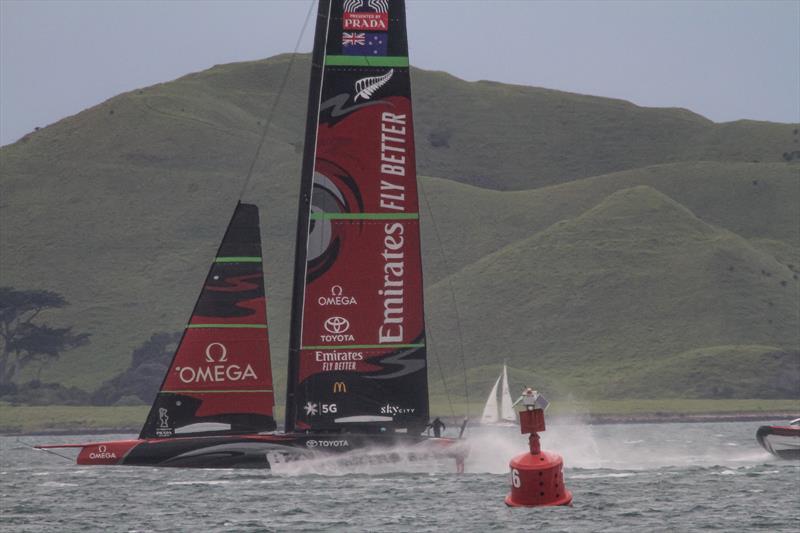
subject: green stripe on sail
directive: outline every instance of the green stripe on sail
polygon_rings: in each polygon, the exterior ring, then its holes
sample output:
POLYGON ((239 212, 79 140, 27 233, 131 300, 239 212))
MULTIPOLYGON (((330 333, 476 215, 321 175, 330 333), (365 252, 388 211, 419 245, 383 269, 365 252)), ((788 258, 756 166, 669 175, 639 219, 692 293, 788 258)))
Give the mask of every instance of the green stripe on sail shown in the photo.
POLYGON ((385 56, 381 57, 375 56, 354 56, 328 55, 325 59, 325 66, 346 66, 369 67, 409 67, 409 62, 408 57, 400 56, 385 56))
POLYGON ((242 256, 237 257, 216 257, 214 261, 216 263, 258 263, 262 262, 262 257, 242 256))
POLYGON ((385 349, 406 348, 420 348, 425 346, 424 342, 423 344, 388 344, 366 345, 342 345, 320 346, 303 346, 300 348, 306 350, 317 349, 364 349, 381 348, 385 349))
POLYGON ((267 324, 188 324, 187 328, 193 329, 206 328, 240 328, 263 329, 267 329, 267 324))
POLYGON ((420 218, 418 213, 337 213, 315 212, 310 215, 311 220, 388 220, 405 219, 412 220, 420 218))

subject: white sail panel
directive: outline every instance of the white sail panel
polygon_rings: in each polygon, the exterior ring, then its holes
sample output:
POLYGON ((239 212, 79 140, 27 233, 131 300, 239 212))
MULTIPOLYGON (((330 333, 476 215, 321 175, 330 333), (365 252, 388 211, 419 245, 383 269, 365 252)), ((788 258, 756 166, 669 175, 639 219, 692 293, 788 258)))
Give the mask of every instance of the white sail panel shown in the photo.
POLYGON ((498 415, 497 392, 499 384, 503 376, 499 376, 493 387, 485 405, 481 419, 481 423, 496 423, 498 420, 498 415))
POLYGON ((513 402, 510 393, 506 366, 504 363, 502 378, 502 387, 500 408, 501 410, 501 418, 504 420, 514 422, 516 421, 516 414, 512 406, 513 402))

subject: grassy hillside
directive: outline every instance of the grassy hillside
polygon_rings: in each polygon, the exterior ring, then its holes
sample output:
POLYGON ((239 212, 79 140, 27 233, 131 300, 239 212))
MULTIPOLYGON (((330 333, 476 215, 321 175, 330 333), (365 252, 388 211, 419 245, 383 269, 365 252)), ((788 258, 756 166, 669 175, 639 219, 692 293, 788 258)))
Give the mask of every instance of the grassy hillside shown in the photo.
MULTIPOLYGON (((707 395, 694 386, 710 376, 703 362, 710 352, 755 365, 770 354, 786 354, 754 376, 738 364, 723 368, 717 393, 735 397, 769 387, 799 367, 797 275, 800 267, 800 166, 781 157, 798 146, 797 125, 745 122, 716 124, 686 110, 641 108, 623 101, 487 82, 468 83, 441 72, 413 71, 419 172, 430 177, 421 181, 427 303, 432 347, 432 381, 436 395, 442 392, 436 362, 459 374, 449 388, 463 392, 453 295, 466 337, 469 386, 482 390, 493 379, 491 367, 506 358, 513 368, 561 391, 579 390, 596 397, 707 395), (685 382, 688 370, 659 382, 675 366, 695 369, 692 383, 685 382), (641 385, 658 380, 660 389, 641 385)), ((43 377, 90 389, 127 367, 132 349, 157 331, 178 331, 184 325, 244 180, 267 113, 288 63, 286 55, 267 60, 219 66, 170 82, 125 93, 0 149, 0 271, 3 285, 56 290, 73 305, 42 318, 92 333, 92 342, 45 371, 43 377)), ((245 199, 261 205, 274 363, 279 394, 284 375, 299 166, 303 135, 308 63, 304 56, 294 68, 245 199)))
MULTIPOLYGON (((530 369, 562 391, 579 390, 597 397, 671 395, 702 396, 753 394, 753 379, 772 394, 791 395, 800 383, 798 341, 798 284, 793 270, 731 232, 707 224, 677 202, 645 185, 618 191, 578 217, 559 222, 544 230, 484 257, 429 288, 425 298, 431 314, 441 319, 430 326, 435 340, 452 338, 460 319, 468 366, 478 365, 488 357, 506 360, 511 366, 530 369), (720 359, 746 357, 751 367, 703 364, 702 355, 709 350, 720 359), (765 365, 759 359, 771 353, 779 356, 765 365), (702 348, 694 357, 684 352, 702 348)), ((436 343, 446 368, 459 364, 458 343, 436 343)))
POLYGON ((428 269, 435 275, 449 271, 443 265, 445 258, 452 266, 468 264, 487 254, 540 231, 560 220, 577 216, 589 209, 613 192, 638 185, 648 185, 684 205, 703 220, 741 235, 799 271, 800 215, 800 183, 798 166, 784 163, 764 164, 742 163, 691 162, 652 166, 574 181, 558 185, 523 191, 493 191, 456 183, 443 179, 423 179, 421 189, 424 226, 433 229, 433 225, 448 237, 438 242, 434 231, 426 232, 424 244, 428 269))

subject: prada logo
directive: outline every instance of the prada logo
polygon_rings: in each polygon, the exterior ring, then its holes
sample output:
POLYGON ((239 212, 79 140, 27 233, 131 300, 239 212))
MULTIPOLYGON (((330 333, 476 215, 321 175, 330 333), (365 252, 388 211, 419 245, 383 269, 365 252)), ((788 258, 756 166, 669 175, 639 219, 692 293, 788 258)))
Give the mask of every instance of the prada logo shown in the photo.
POLYGON ((332 392, 335 393, 347 393, 347 387, 345 383, 340 381, 333 383, 332 392))

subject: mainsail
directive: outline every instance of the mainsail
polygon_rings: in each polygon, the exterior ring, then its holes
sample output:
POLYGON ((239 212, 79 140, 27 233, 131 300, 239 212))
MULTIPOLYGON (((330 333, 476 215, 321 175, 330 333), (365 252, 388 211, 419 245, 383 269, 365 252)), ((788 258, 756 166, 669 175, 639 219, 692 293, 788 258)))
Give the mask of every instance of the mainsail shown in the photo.
POLYGON ((516 414, 513 408, 513 402, 510 393, 507 369, 506 365, 504 363, 502 378, 502 387, 500 407, 501 410, 500 415, 503 420, 511 422, 516 422, 516 414))
POLYGON ((498 420, 498 411, 497 392, 499 384, 502 379, 502 375, 497 378, 497 379, 489 395, 485 404, 481 419, 481 423, 488 424, 496 423, 498 420))
POLYGON ((359 424, 421 431, 428 419, 426 351, 418 206, 404 0, 321 0, 314 48, 304 158, 301 182, 287 390, 286 431, 343 429, 359 424))
POLYGON ((274 430, 276 425, 273 416, 274 399, 269 351, 258 210, 256 206, 239 203, 234 213, 168 371, 140 435, 140 439, 153 438, 168 438, 193 434, 235 434, 274 430))
POLYGON ((505 423, 516 423, 516 414, 513 407, 513 403, 510 392, 507 369, 505 363, 502 372, 494 384, 485 404, 480 423, 489 425, 493 424, 508 425, 505 423), (497 395, 499 386, 501 390, 499 405, 497 395))

